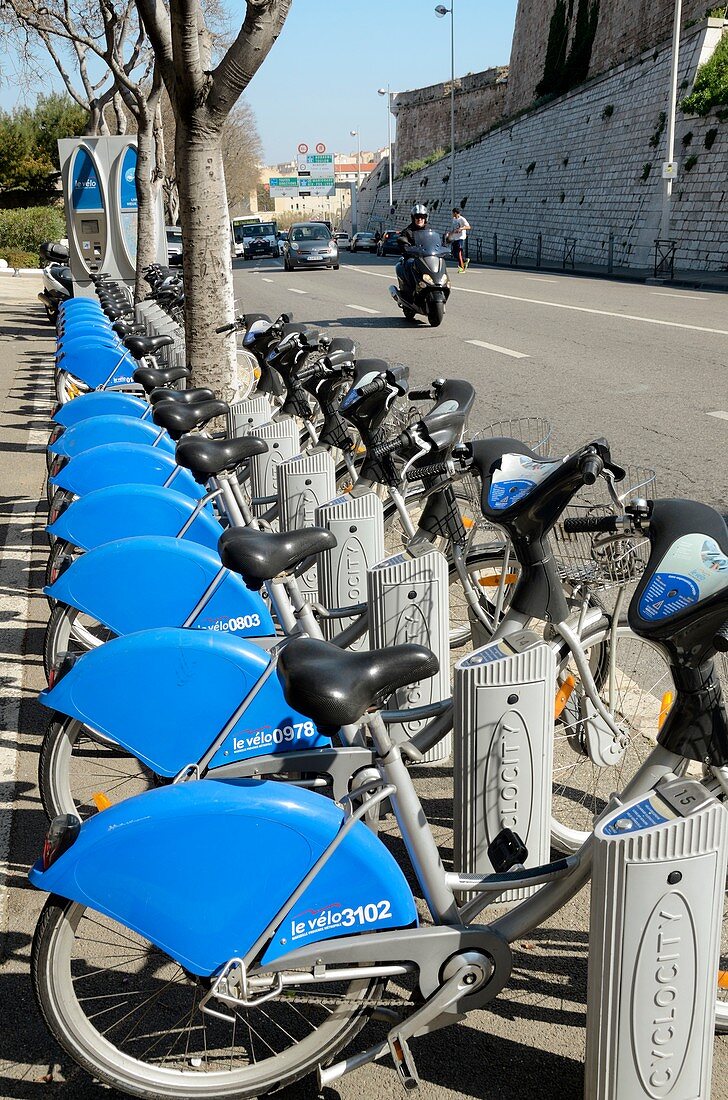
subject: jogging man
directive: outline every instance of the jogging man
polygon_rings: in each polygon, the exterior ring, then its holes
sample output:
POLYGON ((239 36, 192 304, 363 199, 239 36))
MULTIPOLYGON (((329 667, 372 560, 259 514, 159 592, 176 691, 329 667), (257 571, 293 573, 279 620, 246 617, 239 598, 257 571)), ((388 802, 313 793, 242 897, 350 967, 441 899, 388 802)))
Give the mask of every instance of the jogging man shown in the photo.
POLYGON ((467 232, 471 227, 467 220, 461 213, 460 208, 453 208, 452 213, 453 217, 451 230, 447 233, 447 238, 451 243, 452 258, 458 263, 458 270, 462 272, 469 266, 469 259, 464 259, 463 251, 464 243, 466 239, 467 232))

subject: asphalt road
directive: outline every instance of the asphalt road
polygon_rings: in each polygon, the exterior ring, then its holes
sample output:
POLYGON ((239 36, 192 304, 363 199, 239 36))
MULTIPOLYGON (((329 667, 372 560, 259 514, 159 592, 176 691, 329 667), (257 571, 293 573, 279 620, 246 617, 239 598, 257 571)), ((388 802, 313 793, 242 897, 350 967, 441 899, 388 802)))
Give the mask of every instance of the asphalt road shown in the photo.
MULTIPOLYGON (((722 382, 728 324, 728 300, 723 296, 504 271, 472 270, 460 277, 441 329, 405 324, 386 291, 391 262, 348 254, 340 271, 285 274, 274 261, 238 270, 235 278, 244 308, 276 311, 293 308, 297 318, 331 326, 358 339, 361 354, 408 362, 416 386, 444 373, 474 380, 480 395, 473 426, 507 415, 544 415, 555 423, 554 450, 564 449, 594 432, 608 435, 618 457, 658 466, 663 493, 683 493, 721 504, 727 483, 723 457, 728 421, 706 415, 711 411, 728 411, 728 395, 722 382), (520 359, 466 342, 475 339, 529 357, 520 359)), ((40 851, 45 825, 36 787, 37 752, 47 716, 34 700, 43 683, 39 655, 48 606, 38 595, 47 549, 42 529, 43 444, 48 430, 50 332, 36 299, 34 282, 0 282, 0 521, 3 549, 0 588, 0 651, 3 668, 0 701, 0 811, 0 899, 0 1098, 62 1097, 71 1100, 115 1096, 75 1066, 48 1035, 36 1011, 28 974, 29 943, 44 898, 27 884, 27 869, 40 851)), ((532 937, 516 945, 512 979, 490 1010, 474 1013, 463 1023, 412 1044, 422 1081, 422 1100, 517 1100, 535 1094, 542 1100, 578 1100, 582 1097, 589 898, 586 890, 532 937)), ((402 1095, 389 1063, 368 1066, 323 1092, 325 1100, 391 1099, 402 1095)), ((715 1040, 713 1100, 728 1100, 728 1039, 715 1040)), ((433 774, 424 807, 435 822, 446 816, 447 774, 433 774)), ((317 1086, 309 1080, 280 1094, 282 1100, 314 1100, 317 1086)), ((382 1037, 381 1024, 366 1031, 367 1043, 382 1037)))
POLYGON ((442 326, 432 330, 424 319, 408 324, 386 289, 394 278, 394 259, 343 252, 339 271, 317 269, 287 273, 278 260, 236 263, 235 282, 240 311, 293 312, 295 320, 311 322, 357 340, 359 357, 375 357, 408 364, 413 385, 419 387, 440 375, 472 381, 479 395, 470 420, 473 429, 507 417, 546 416, 553 426, 551 453, 563 453, 589 438, 607 437, 616 461, 657 470, 657 495, 692 497, 723 508, 728 494, 728 469, 724 460, 728 431, 728 294, 718 291, 698 291, 512 269, 472 267, 462 275, 451 266, 452 291, 442 326))

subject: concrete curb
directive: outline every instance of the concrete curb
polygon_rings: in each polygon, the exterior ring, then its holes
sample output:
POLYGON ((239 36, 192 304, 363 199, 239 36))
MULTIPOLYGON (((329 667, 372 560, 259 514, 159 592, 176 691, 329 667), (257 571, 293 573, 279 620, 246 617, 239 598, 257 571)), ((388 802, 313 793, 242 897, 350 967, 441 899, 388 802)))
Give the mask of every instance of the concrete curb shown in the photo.
POLYGON ((9 268, 0 268, 0 276, 24 277, 33 276, 42 276, 42 269, 30 269, 24 268, 16 269, 8 267, 9 268))

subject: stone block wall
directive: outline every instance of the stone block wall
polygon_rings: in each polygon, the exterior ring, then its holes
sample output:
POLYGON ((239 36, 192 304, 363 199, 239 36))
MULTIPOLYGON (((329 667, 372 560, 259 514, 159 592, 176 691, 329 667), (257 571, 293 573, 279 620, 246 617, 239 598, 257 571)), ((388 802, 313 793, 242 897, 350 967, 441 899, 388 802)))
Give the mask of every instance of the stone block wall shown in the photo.
MULTIPOLYGON (((482 238, 485 259, 490 258, 493 235, 498 233, 500 258, 508 260, 516 240, 521 239, 521 260, 534 259, 538 234, 542 235, 542 262, 558 263, 563 255, 565 238, 575 238, 576 263, 607 264, 610 232, 614 234, 614 265, 644 269, 652 264, 655 237, 660 236, 660 215, 664 187, 660 169, 665 156, 665 138, 661 114, 667 110, 670 52, 663 45, 490 132, 470 148, 459 150, 456 157, 456 199, 472 224, 471 255, 475 252, 475 238, 482 238)), ((677 268, 720 271, 728 267, 728 123, 678 116, 675 153, 682 166, 674 186, 670 235, 677 243, 677 268), (698 158, 689 172, 683 167, 688 154, 698 158)), ((443 230, 450 226, 449 161, 447 157, 395 183, 396 217, 389 217, 386 175, 366 180, 360 203, 360 226, 406 225, 411 204, 423 200, 433 212, 432 225, 443 230)), ((682 38, 679 80, 692 83, 698 64, 718 41, 723 24, 715 20, 692 27, 682 38)))
MULTIPOLYGON (((451 84, 449 81, 413 91, 399 93, 393 97, 392 112, 397 119, 395 171, 408 162, 427 155, 438 148, 449 150, 451 139, 451 84)), ((475 74, 469 74, 455 80, 455 122, 456 144, 461 145, 480 135, 503 117, 508 69, 500 66, 475 74)))
MULTIPOLYGON (((664 49, 670 45, 675 5, 674 0, 564 0, 569 31, 569 45, 573 40, 579 3, 597 4, 598 14, 588 73, 591 78, 641 55, 658 44, 664 49)), ((519 0, 510 60, 508 85, 504 108, 505 115, 510 116, 530 106, 536 97, 536 88, 543 76, 551 20, 558 0, 519 0)), ((708 6, 708 0, 682 0, 682 25, 703 20, 708 6)))

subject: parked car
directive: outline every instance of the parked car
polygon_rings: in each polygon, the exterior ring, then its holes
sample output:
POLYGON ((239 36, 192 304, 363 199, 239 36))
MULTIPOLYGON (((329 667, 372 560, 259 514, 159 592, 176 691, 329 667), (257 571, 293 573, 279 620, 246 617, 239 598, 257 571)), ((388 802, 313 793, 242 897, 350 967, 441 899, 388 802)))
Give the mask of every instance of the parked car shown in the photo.
POLYGON ((166 229, 168 264, 171 266, 175 265, 178 266, 182 265, 182 254, 183 250, 182 241, 182 232, 180 227, 176 226, 167 226, 166 229))
POLYGON ((400 251, 399 244, 399 230, 386 230, 380 239, 377 246, 377 255, 381 256, 385 256, 389 254, 394 254, 399 255, 400 251))
POLYGON ((291 271, 303 267, 323 266, 335 269, 339 269, 339 254, 337 246, 330 231, 323 222, 303 222, 293 224, 290 228, 283 252, 285 270, 291 271))
POLYGON ((350 249, 352 253, 360 250, 364 251, 368 251, 372 253, 376 252, 377 244, 374 233, 368 232, 358 232, 352 237, 350 249))
POLYGON ((333 237, 337 244, 339 251, 350 248, 351 240, 348 232, 341 230, 334 232, 333 237))

